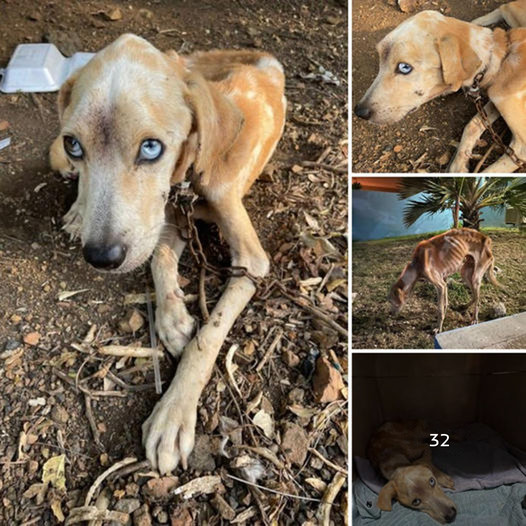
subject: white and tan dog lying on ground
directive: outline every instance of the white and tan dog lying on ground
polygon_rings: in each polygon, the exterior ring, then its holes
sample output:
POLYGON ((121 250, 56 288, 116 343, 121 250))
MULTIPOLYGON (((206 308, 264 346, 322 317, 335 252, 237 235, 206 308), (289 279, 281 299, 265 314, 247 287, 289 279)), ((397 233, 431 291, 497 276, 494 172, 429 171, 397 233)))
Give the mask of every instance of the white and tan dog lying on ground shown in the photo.
POLYGON ((441 524, 454 522, 457 512, 455 504, 444 492, 441 487, 453 489, 455 484, 452 479, 433 464, 430 446, 430 434, 425 421, 405 421, 403 422, 388 422, 379 427, 371 437, 368 447, 367 455, 373 465, 388 481, 379 493, 377 506, 384 511, 391 511, 393 498, 405 506, 426 513, 441 524))
MULTIPOLYGON (((507 31, 499 28, 494 30, 471 23, 444 16, 436 11, 423 11, 405 21, 380 41, 377 47, 380 58, 380 68, 376 78, 354 110, 357 116, 376 124, 390 124, 396 122, 429 100, 472 86, 475 76, 483 71, 481 87, 486 90, 489 100, 485 107, 490 123, 502 115, 513 135, 510 145, 521 160, 526 161, 526 29, 518 28, 507 31)), ((473 148, 485 129, 480 117, 476 115, 465 128, 455 156, 450 165, 450 172, 466 172, 473 148)), ((514 172, 518 167, 509 156, 505 154, 487 168, 485 172, 514 172)), ((506 18, 506 13, 514 11, 511 6, 501 6, 498 15, 506 18)), ((483 22, 491 23, 496 16, 483 22)))
POLYGON ((81 237, 85 260, 99 270, 121 273, 135 270, 153 254, 152 269, 157 299, 156 328, 166 348, 175 356, 182 354, 174 380, 143 426, 143 440, 148 460, 163 473, 169 473, 181 462, 184 468, 193 447, 198 399, 211 374, 218 352, 234 322, 255 292, 253 281, 247 277, 232 277, 208 321, 192 340, 195 322, 186 309, 178 282, 178 261, 186 244, 175 225, 182 223, 173 206, 167 203, 171 186, 188 178, 200 199, 196 206, 195 217, 217 223, 231 249, 232 265, 245 267, 252 276, 263 277, 268 273, 269 261, 241 200, 269 160, 283 131, 286 107, 283 67, 272 55, 255 51, 211 51, 183 57, 172 51, 164 53, 135 35, 123 35, 99 53, 63 85, 58 96, 61 131, 50 151, 51 166, 65 175, 79 174, 78 198, 65 218, 66 230, 81 237))

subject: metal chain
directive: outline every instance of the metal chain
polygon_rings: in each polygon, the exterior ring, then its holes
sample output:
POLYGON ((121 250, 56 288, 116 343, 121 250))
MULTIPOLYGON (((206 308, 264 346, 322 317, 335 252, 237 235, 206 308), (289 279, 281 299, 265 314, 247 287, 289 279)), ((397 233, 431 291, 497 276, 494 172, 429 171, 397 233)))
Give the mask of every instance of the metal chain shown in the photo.
POLYGON ((485 128, 491 135, 492 139, 503 152, 508 155, 513 162, 517 165, 519 169, 526 169, 526 162, 520 159, 515 152, 512 147, 504 143, 500 136, 494 131, 484 107, 483 100, 480 89, 480 85, 485 73, 485 69, 476 75, 471 86, 467 89, 465 91, 466 96, 474 102, 478 113, 485 128))
POLYGON ((204 252, 194 220, 194 204, 198 197, 193 190, 189 181, 184 181, 173 186, 170 193, 169 201, 176 206, 185 218, 186 222, 184 239, 188 244, 191 255, 199 266, 209 272, 216 275, 226 275, 229 277, 247 277, 252 280, 258 290, 260 290, 264 279, 252 275, 248 271, 246 267, 238 266, 218 267, 209 263, 204 252))

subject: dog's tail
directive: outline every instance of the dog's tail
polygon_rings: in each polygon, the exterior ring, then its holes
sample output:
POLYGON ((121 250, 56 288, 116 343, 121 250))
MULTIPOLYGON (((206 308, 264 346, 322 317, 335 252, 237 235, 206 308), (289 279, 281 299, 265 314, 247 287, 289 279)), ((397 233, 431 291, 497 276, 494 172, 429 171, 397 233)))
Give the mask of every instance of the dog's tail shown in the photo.
POLYGON ((485 15, 475 19, 471 21, 474 24, 482 26, 488 26, 499 22, 504 19, 503 14, 500 7, 485 15))

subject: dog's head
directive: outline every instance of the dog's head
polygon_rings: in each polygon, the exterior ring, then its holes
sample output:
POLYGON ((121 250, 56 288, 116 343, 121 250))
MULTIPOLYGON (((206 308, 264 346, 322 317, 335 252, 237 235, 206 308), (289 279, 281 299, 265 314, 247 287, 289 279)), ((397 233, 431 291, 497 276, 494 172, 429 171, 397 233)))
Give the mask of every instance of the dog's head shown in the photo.
POLYGON ((443 491, 433 473, 429 468, 420 464, 398 468, 389 482, 380 491, 378 499, 378 507, 384 511, 391 511, 393 498, 405 506, 426 513, 441 524, 451 523, 455 520, 457 512, 455 504, 443 491))
POLYGON ((209 181, 214 163, 230 148, 240 130, 242 118, 238 110, 200 75, 187 70, 184 59, 173 52, 163 53, 141 38, 131 35, 123 35, 96 55, 87 65, 69 79, 60 90, 58 101, 64 152, 79 174, 79 199, 82 219, 81 238, 85 259, 98 269, 125 272, 132 270, 147 260, 154 250, 165 224, 165 207, 172 184, 182 180, 187 169, 192 163, 204 186, 209 181))
POLYGON ((399 279, 391 288, 388 297, 388 301, 390 302, 391 310, 391 314, 396 315, 400 312, 406 300, 406 295, 399 279))
POLYGON ((481 53, 486 61, 489 56, 492 44, 492 35, 491 30, 447 17, 435 11, 424 11, 412 17, 401 24, 378 43, 377 48, 380 60, 379 71, 376 78, 354 110, 357 116, 377 124, 388 124, 396 122, 426 102, 440 95, 455 91, 472 79, 481 66, 481 59, 476 52, 481 53))

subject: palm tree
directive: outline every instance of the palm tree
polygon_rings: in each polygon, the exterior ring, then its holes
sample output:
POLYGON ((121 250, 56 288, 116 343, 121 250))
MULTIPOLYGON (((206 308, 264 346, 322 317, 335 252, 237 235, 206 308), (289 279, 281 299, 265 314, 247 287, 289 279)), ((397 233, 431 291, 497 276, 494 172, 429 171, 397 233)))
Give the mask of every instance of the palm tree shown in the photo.
POLYGON ((437 177, 424 178, 406 177, 401 180, 399 191, 399 199, 406 199, 420 193, 425 194, 416 199, 411 199, 404 208, 403 222, 407 228, 415 223, 418 218, 425 214, 431 214, 451 210, 453 217, 453 227, 457 229, 461 220, 463 226, 479 230, 482 220, 480 216, 482 208, 491 207, 499 211, 508 207, 516 208, 521 214, 526 215, 526 178, 510 177, 437 177))

